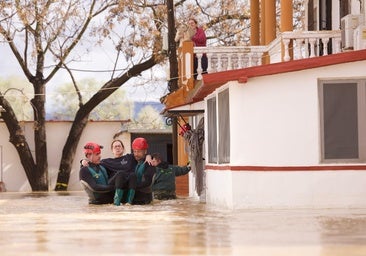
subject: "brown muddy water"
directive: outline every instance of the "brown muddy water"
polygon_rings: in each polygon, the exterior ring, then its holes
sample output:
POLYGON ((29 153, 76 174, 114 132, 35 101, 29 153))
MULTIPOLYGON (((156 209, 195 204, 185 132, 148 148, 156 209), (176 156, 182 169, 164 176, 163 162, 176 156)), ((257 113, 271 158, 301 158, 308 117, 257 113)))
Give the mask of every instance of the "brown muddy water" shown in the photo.
POLYGON ((85 192, 47 193, 22 193, 2 192, 0 196, 0 256, 15 255, 146 255, 237 255, 260 256, 314 256, 366 256, 366 209, 349 208, 343 209, 257 209, 230 210, 206 205, 193 198, 182 198, 171 201, 154 201, 153 205, 139 206, 88 205, 85 192))

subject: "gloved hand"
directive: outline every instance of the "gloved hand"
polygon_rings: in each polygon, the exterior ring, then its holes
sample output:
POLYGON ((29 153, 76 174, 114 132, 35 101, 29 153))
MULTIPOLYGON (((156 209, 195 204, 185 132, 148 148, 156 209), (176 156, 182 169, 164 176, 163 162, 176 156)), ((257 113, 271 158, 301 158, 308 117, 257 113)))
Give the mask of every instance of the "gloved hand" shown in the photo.
POLYGON ((190 170, 191 170, 190 161, 188 161, 186 167, 190 170))
POLYGON ((87 159, 84 159, 80 160, 80 165, 83 166, 88 166, 89 164, 89 160, 87 159))

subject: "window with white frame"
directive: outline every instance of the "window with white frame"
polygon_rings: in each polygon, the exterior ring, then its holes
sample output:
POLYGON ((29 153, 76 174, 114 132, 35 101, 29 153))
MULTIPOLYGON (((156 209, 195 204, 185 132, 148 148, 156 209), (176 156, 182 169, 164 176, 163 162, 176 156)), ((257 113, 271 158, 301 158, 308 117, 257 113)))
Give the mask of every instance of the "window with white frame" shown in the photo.
POLYGON ((322 162, 364 162, 366 159, 366 78, 364 79, 332 80, 319 80, 319 92, 321 131, 321 158, 322 162))
POLYGON ((214 97, 207 100, 208 136, 208 163, 214 163, 221 164, 230 162, 230 123, 229 100, 229 90, 227 89, 220 92, 214 97))
POLYGON ((208 155, 208 162, 211 163, 216 163, 217 161, 217 140, 216 111, 216 97, 214 97, 207 100, 207 131, 208 147, 207 151, 208 155))

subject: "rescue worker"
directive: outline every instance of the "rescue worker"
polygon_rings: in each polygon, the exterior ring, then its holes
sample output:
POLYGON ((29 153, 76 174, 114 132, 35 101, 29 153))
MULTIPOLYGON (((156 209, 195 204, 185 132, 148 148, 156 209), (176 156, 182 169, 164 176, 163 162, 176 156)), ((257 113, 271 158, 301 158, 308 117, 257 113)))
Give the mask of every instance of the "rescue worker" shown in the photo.
POLYGON ((133 204, 149 204, 153 201, 152 190, 152 184, 155 173, 155 167, 148 164, 145 160, 147 154, 148 144, 146 139, 141 137, 137 137, 132 143, 132 148, 134 156, 137 162, 135 169, 135 173, 137 178, 137 183, 134 200, 133 199, 133 204))
POLYGON ((79 178, 82 186, 88 194, 90 204, 101 204, 112 203, 114 194, 115 186, 108 183, 109 177, 105 168, 100 165, 101 155, 101 149, 104 147, 93 142, 88 142, 84 147, 84 153, 89 162, 89 165, 81 167, 79 174, 79 178))
MULTIPOLYGON (((121 205, 121 203, 125 203, 125 205, 129 205, 133 204, 137 179, 135 172, 135 168, 137 164, 137 162, 133 154, 124 154, 124 150, 125 150, 123 142, 118 139, 114 139, 111 144, 111 149, 114 157, 110 158, 101 159, 99 164, 106 169, 107 173, 110 178, 108 182, 110 184, 114 184, 116 189, 115 192, 113 203, 117 206, 121 205)), ((83 159, 80 161, 82 166, 88 166, 90 160, 86 159, 83 159)), ((147 155, 145 160, 149 165, 151 162, 151 156, 147 155)))
POLYGON ((163 161, 161 155, 158 153, 153 153, 152 156, 152 165, 156 167, 156 173, 153 184, 153 189, 154 199, 165 200, 176 199, 176 176, 186 175, 191 169, 190 165, 185 166, 169 165, 167 162, 163 161))

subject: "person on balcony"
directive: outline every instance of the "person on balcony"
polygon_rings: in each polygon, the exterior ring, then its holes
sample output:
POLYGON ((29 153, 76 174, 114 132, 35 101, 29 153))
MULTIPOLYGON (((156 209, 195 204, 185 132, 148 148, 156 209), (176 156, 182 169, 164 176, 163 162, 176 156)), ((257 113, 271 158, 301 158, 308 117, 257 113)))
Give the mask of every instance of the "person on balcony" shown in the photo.
MULTIPOLYGON (((198 26, 198 21, 194 18, 190 18, 188 21, 189 29, 193 30, 193 37, 192 35, 191 39, 193 42, 195 47, 206 47, 206 36, 205 32, 202 28, 198 26)), ((207 55, 203 54, 201 61, 202 74, 207 73, 208 64, 207 55)), ((198 60, 196 55, 194 55, 194 77, 196 80, 197 76, 198 60)))
POLYGON ((184 166, 170 165, 164 161, 159 153, 154 153, 151 155, 152 159, 152 165, 156 167, 156 173, 153 184, 153 189, 154 199, 163 200, 167 200, 176 199, 176 176, 186 175, 191 169, 190 165, 184 166))

